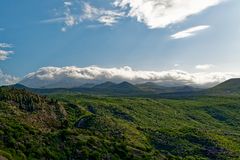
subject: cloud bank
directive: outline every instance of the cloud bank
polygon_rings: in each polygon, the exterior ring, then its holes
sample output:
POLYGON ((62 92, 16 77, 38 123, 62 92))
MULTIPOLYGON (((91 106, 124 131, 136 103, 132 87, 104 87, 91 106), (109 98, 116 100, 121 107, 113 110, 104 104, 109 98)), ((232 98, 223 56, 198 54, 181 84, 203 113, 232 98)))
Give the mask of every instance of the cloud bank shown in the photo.
POLYGON ((205 25, 202 25, 198 26, 192 27, 182 31, 176 33, 172 35, 171 36, 172 39, 180 39, 190 37, 195 35, 199 32, 203 30, 205 30, 209 28, 211 26, 205 25))
POLYGON ((9 85, 17 83, 20 79, 14 76, 13 76, 3 73, 3 72, 0 68, 0 86, 5 85, 9 85))
POLYGON ((29 87, 38 88, 52 88, 65 87, 63 88, 77 87, 83 84, 88 83, 93 83, 97 84, 105 82, 110 81, 118 83, 123 81, 127 81, 134 84, 139 83, 150 82, 154 82, 163 85, 171 86, 178 85, 189 85, 201 87, 209 87, 224 81, 228 79, 233 78, 240 77, 240 73, 204 73, 206 72, 198 73, 190 73, 183 71, 179 70, 161 71, 160 72, 154 71, 150 71, 134 70, 127 66, 119 68, 104 68, 93 66, 82 68, 71 66, 67 67, 47 67, 41 68, 37 71, 29 74, 24 77, 21 83, 29 87))

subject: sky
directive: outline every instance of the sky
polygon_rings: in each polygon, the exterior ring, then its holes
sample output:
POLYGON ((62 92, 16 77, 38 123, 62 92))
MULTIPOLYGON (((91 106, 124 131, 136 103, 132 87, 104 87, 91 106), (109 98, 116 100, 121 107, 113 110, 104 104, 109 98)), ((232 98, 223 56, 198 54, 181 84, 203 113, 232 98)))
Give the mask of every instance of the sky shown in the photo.
MULTIPOLYGON (((40 74, 54 79, 56 75, 63 74, 59 77, 69 76, 66 72, 66 66, 69 69, 67 73, 72 72, 73 67, 77 67, 78 73, 89 69, 93 65, 97 71, 106 69, 112 73, 115 68, 117 73, 112 74, 116 77, 123 77, 121 70, 125 68, 135 71, 134 75, 139 72, 148 74, 157 71, 157 75, 166 72, 185 73, 195 78, 194 83, 199 82, 202 77, 209 79, 208 75, 212 75, 210 82, 218 82, 230 78, 239 76, 240 60, 240 23, 239 19, 240 15, 240 0, 234 0, 142 0, 54 0, 1 0, 0 5, 0 85, 15 83, 32 75, 39 78, 40 74), (51 67, 55 67, 62 72, 53 71, 51 67)), ((161 80, 163 79, 149 77, 145 79, 146 75, 143 76, 145 81, 154 79, 161 80)), ((138 79, 132 75, 126 79, 138 79)), ((94 75, 91 78, 95 78, 99 76, 94 75)), ((208 82, 204 79, 202 83, 208 82)), ((79 76, 72 76, 79 79, 79 76)), ((95 74, 96 72, 89 71, 95 74)))

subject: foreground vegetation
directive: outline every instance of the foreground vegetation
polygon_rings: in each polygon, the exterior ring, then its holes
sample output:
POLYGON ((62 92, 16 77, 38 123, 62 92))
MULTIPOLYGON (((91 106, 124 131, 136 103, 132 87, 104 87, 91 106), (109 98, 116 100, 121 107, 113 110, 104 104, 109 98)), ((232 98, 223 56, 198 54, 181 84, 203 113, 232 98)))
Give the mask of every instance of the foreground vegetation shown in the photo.
POLYGON ((14 89, 3 86, 0 90, 0 158, 11 159, 104 159, 193 159, 240 159, 240 101, 239 97, 216 97, 204 96, 192 99, 177 99, 179 100, 141 98, 90 96, 92 95, 71 94, 69 93, 47 96, 41 96, 19 89, 14 89))

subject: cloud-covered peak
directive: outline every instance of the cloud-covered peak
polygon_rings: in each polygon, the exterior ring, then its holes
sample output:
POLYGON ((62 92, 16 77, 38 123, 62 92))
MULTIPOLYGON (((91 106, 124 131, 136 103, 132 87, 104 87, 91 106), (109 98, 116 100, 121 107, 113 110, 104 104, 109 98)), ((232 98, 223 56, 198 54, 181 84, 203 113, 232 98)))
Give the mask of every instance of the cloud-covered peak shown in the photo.
POLYGON ((240 74, 232 73, 190 73, 183 71, 179 70, 159 71, 149 71, 135 70, 127 66, 119 68, 104 68, 93 66, 81 68, 74 66, 70 66, 66 67, 47 67, 41 68, 37 71, 29 74, 20 82, 27 86, 35 88, 52 88, 65 87, 63 88, 77 87, 83 84, 88 83, 93 83, 97 84, 105 82, 110 81, 118 83, 123 81, 127 81, 134 84, 139 83, 150 82, 154 82, 163 85, 184 85, 203 86, 207 86, 216 84, 224 81, 228 79, 240 76, 240 74))

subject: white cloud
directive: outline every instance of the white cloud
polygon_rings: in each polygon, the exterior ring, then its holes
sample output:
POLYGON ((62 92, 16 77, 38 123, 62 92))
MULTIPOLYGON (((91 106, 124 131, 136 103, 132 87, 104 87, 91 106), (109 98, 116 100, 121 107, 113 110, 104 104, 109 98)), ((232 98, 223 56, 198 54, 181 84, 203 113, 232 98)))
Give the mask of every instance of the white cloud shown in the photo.
POLYGON ((1 69, 0 70, 0 86, 5 85, 9 85, 17 83, 20 79, 14 76, 13 76, 3 73, 1 69))
POLYGON ((58 18, 54 18, 40 21, 40 23, 61 23, 65 21, 66 19, 66 17, 56 17, 58 18))
POLYGON ((84 3, 83 14, 81 17, 82 20, 86 20, 97 21, 103 24, 108 26, 112 26, 113 24, 117 23, 120 18, 124 16, 124 12, 116 11, 117 10, 112 10, 100 9, 93 6, 88 3, 84 3))
POLYGON ((61 29, 64 33, 67 29, 67 28, 75 26, 83 22, 84 21, 101 24, 107 26, 111 26, 119 21, 120 18, 124 17, 125 13, 119 10, 110 9, 98 8, 86 2, 76 0, 76 1, 69 2, 71 1, 65 1, 63 5, 63 8, 59 9, 56 14, 56 18, 49 19, 41 21, 41 23, 64 23, 64 25, 61 29))
POLYGON ((66 1, 64 1, 63 4, 63 8, 59 9, 60 10, 55 10, 55 18, 48 19, 40 21, 40 23, 45 23, 49 24, 54 23, 64 23, 64 27, 61 28, 61 31, 65 32, 67 29, 67 27, 71 27, 78 24, 80 21, 80 17, 79 19, 80 13, 80 12, 76 14, 77 13, 73 13, 72 6, 73 8, 74 2, 66 1))
POLYGON ((66 6, 71 6, 72 4, 73 3, 69 1, 65 1, 64 4, 66 6))
MULTIPOLYGON (((124 18, 129 17, 136 18, 138 22, 142 22, 152 29, 157 28, 164 28, 172 24, 180 23, 185 20, 189 17, 197 14, 201 12, 210 7, 220 4, 223 0, 160 0, 112 0, 112 5, 108 9, 96 7, 85 1, 80 0, 76 0, 72 1, 63 1, 63 8, 58 9, 57 17, 49 20, 45 20, 45 22, 64 22, 65 25, 64 28, 70 27, 78 24, 85 20, 89 20, 95 23, 99 23, 107 26, 111 26, 119 21, 120 18, 124 18)), ((109 1, 105 3, 110 3, 109 1)))
POLYGON ((65 1, 64 4, 64 8, 62 17, 58 17, 54 19, 50 20, 51 21, 57 20, 55 21, 60 22, 62 22, 63 21, 65 26, 61 28, 61 31, 64 32, 67 30, 67 27, 71 27, 77 25, 79 22, 79 18, 77 16, 79 15, 74 15, 76 14, 72 13, 72 8, 73 2, 65 1))
POLYGON ((202 65, 196 65, 195 68, 199 70, 207 70, 212 68, 216 66, 213 65, 211 64, 204 64, 202 65))
POLYGON ((0 60, 6 60, 7 59, 9 55, 14 53, 15 52, 7 49, 12 48, 12 45, 10 44, 4 43, 0 43, 0 60))
POLYGON ((193 15, 197 14, 210 7, 218 4, 224 0, 115 0, 114 5, 123 9, 129 10, 128 12, 128 16, 131 17, 136 17, 139 22, 141 22, 145 23, 148 27, 152 29, 155 28, 164 28, 171 24, 173 24, 178 23, 183 21, 190 16, 193 15))
POLYGON ((10 54, 11 54, 15 53, 12 51, 0 50, 0 60, 6 60, 10 54))
POLYGON ((205 25, 202 25, 198 26, 192 27, 182 31, 176 33, 172 35, 171 36, 172 39, 180 39, 190 37, 196 35, 198 32, 209 28, 211 26, 205 25))
POLYGON ((81 85, 85 83, 101 83, 107 81, 117 82, 127 81, 133 83, 155 82, 164 85, 182 85, 205 86, 211 86, 224 81, 231 78, 240 77, 240 73, 204 73, 206 72, 199 73, 190 73, 183 71, 177 70, 163 71, 159 72, 155 71, 150 71, 134 70, 127 66, 120 68, 101 68, 96 66, 92 66, 83 68, 73 66, 58 68, 60 67, 47 67, 41 68, 37 71, 29 74, 25 76, 21 83, 30 87, 48 87, 52 88, 59 87, 76 87, 81 85))
POLYGON ((12 45, 7 43, 0 43, 0 48, 12 48, 12 45))

